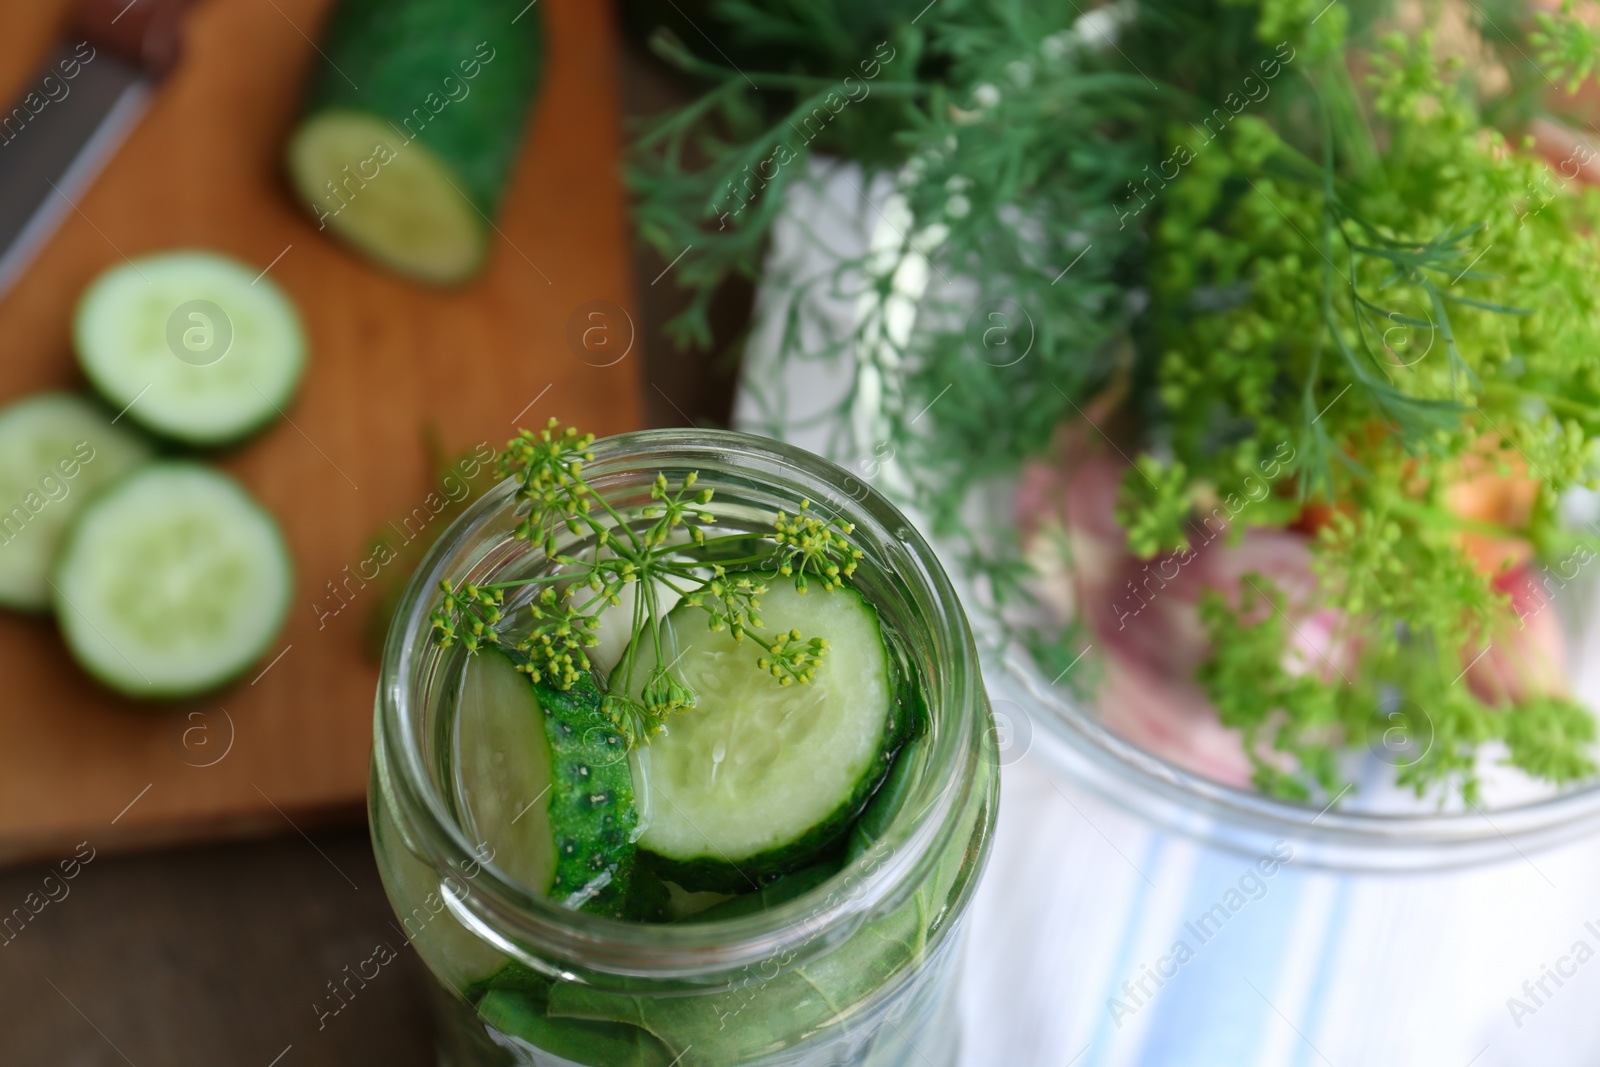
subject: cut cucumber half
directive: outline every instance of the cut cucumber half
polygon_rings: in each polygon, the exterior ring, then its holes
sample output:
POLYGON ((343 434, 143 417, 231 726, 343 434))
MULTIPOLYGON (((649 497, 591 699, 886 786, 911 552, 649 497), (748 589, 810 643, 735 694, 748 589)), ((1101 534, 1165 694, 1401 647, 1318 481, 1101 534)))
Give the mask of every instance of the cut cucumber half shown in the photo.
POLYGON ((206 692, 238 676, 266 652, 285 619, 293 584, 290 558, 278 525, 235 481, 210 468, 190 462, 156 462, 137 470, 89 502, 67 535, 53 578, 56 610, 66 642, 81 666, 105 684, 132 697, 175 698, 206 692))
POLYGON ((289 173, 296 191, 311 206, 318 221, 374 259, 399 272, 429 282, 443 284, 461 280, 475 273, 483 260, 490 232, 487 223, 452 177, 452 170, 422 142, 407 144, 386 122, 372 115, 330 109, 305 121, 292 137, 288 152, 289 173), (374 175, 369 183, 358 178, 363 165, 374 175), (343 179, 349 191, 335 184, 343 179))
POLYGON ((438 285, 464 281, 483 264, 495 215, 521 144, 523 128, 543 62, 543 9, 520 0, 339 0, 327 21, 320 50, 327 63, 314 64, 303 116, 290 138, 286 153, 290 185, 320 223, 374 261, 405 275, 438 285))
POLYGON ((198 447, 233 442, 266 425, 288 405, 304 368, 307 347, 299 315, 284 293, 256 268, 207 252, 177 252, 151 256, 116 267, 98 277, 80 299, 75 316, 74 339, 79 361, 92 384, 118 411, 158 435, 198 447))
POLYGON ((533 683, 503 651, 490 648, 471 657, 467 662, 457 723, 459 794, 464 797, 470 831, 491 850, 495 865, 522 884, 571 908, 612 916, 622 913, 633 869, 637 816, 626 745, 600 711, 600 692, 586 677, 564 692, 533 683))
MULTIPOLYGON (((811 684, 784 686, 756 664, 762 653, 751 641, 736 642, 728 631, 710 631, 704 610, 690 606, 677 607, 668 617, 670 640, 666 649, 683 681, 697 694, 697 705, 672 716, 666 733, 651 740, 646 805, 652 816, 639 844, 657 857, 662 874, 686 888, 744 891, 779 874, 807 865, 848 827, 886 775, 901 740, 903 718, 876 610, 853 589, 800 593, 785 582, 760 598, 765 635, 792 630, 829 641, 829 649, 811 684)), ((646 677, 655 660, 652 644, 642 645, 635 677, 646 677)))
POLYGON ((114 424, 95 403, 64 393, 44 393, 18 401, 0 411, 0 605, 27 611, 47 611, 51 597, 49 580, 64 533, 90 495, 150 458, 150 449, 140 436, 114 424))

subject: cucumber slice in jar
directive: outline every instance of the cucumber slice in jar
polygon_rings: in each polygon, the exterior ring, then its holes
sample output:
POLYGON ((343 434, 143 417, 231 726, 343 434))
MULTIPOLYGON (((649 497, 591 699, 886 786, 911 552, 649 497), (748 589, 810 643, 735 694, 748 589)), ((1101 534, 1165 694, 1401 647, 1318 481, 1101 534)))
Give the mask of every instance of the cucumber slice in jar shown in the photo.
MULTIPOLYGON (((650 774, 642 787, 651 819, 640 841, 665 876, 687 888, 741 892, 809 864, 845 832, 883 780, 903 737, 905 715, 896 696, 893 672, 876 610, 853 588, 802 593, 783 583, 760 599, 765 635, 797 630, 807 638, 825 637, 830 647, 810 684, 783 686, 758 664, 762 651, 749 640, 735 641, 728 631, 710 631, 704 611, 687 605, 671 612, 663 649, 681 678, 698 696, 695 706, 672 715, 665 732, 649 742, 650 774)), ((653 642, 643 638, 633 676, 636 693, 655 662, 653 642)))
POLYGON ((91 494, 150 458, 150 448, 138 435, 114 424, 98 406, 75 395, 47 392, 21 400, 0 411, 0 605, 27 611, 45 611, 50 605, 49 579, 64 533, 91 494))
POLYGON ((600 691, 585 677, 565 692, 534 684, 505 652, 491 647, 467 660, 457 723, 459 794, 464 798, 469 828, 491 851, 493 864, 522 884, 571 908, 612 916, 621 913, 633 867, 637 816, 626 744, 600 710, 600 691))
POLYGON ((306 356, 306 343, 298 312, 279 288, 254 268, 211 252, 177 252, 151 256, 113 268, 95 280, 80 299, 75 316, 74 341, 80 363, 94 387, 130 420, 163 437, 194 446, 213 446, 233 442, 264 426, 287 406, 300 379, 306 356))
POLYGON ((115 690, 140 698, 178 698, 205 692, 235 678, 263 655, 283 623, 293 587, 289 553, 275 520, 233 480, 210 468, 191 462, 156 462, 137 470, 93 498, 69 531, 53 579, 57 616, 70 651, 89 673, 115 690))
POLYGON ((723 921, 758 913, 781 905, 825 884, 839 873, 840 865, 836 862, 825 861, 783 875, 753 891, 737 896, 691 915, 679 921, 691 923, 723 921))

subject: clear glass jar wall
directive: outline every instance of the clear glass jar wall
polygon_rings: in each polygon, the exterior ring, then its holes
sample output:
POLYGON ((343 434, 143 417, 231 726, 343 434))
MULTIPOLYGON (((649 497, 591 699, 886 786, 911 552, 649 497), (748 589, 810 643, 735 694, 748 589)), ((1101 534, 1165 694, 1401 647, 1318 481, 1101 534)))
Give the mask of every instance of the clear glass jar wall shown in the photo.
POLYGON ((510 483, 500 485, 450 529, 414 576, 389 637, 378 696, 370 805, 375 849, 389 896, 410 940, 436 979, 442 1062, 460 1067, 482 1064, 880 1065, 952 1063, 959 1044, 952 1001, 961 919, 987 855, 996 799, 994 740, 971 635, 955 594, 928 547, 893 507, 826 462, 791 447, 746 435, 697 431, 652 431, 598 442, 585 479, 625 516, 645 505, 654 475, 699 472, 699 485, 714 489, 719 525, 765 529, 780 508, 793 513, 802 498, 855 524, 853 539, 866 554, 853 582, 877 609, 929 708, 929 731, 898 757, 913 760, 908 797, 884 837, 829 882, 785 904, 745 917, 692 925, 627 923, 568 910, 520 886, 494 863, 492 843, 473 841, 451 810, 452 654, 429 641, 427 616, 439 579, 483 581, 525 565, 535 548, 510 537, 518 517, 510 483), (489 979, 520 997, 515 1027, 493 1028, 474 1006, 489 979))

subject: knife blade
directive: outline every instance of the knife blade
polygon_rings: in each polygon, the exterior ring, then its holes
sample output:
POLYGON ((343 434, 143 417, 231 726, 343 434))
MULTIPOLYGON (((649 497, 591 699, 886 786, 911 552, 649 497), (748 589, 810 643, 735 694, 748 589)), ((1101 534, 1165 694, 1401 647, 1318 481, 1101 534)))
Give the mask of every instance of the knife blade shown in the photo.
POLYGON ((181 49, 181 16, 192 0, 79 0, 64 39, 40 67, 11 108, 0 112, 0 296, 7 292, 69 214, 77 211, 77 202, 146 111, 157 83, 177 62, 181 49))

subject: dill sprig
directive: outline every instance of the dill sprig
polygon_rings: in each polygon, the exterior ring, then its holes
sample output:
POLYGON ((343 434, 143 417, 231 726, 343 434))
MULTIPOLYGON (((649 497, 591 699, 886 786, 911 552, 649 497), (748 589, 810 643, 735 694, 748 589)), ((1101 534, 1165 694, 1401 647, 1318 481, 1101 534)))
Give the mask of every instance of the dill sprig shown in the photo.
POLYGON ((1557 784, 1593 773, 1594 719, 1568 697, 1533 690, 1495 701, 1462 684, 1464 652, 1513 643, 1522 624, 1501 586, 1502 563, 1471 560, 1464 545, 1475 534, 1560 554, 1576 540, 1558 521, 1557 499, 1569 488, 1594 485, 1593 442, 1600 429, 1600 326, 1595 317, 1600 257, 1575 235, 1600 222, 1597 198, 1551 187, 1545 163, 1515 152, 1480 121, 1475 103, 1453 85, 1424 37, 1387 37, 1372 50, 1368 98, 1388 143, 1381 174, 1357 174, 1336 146, 1315 170, 1267 121, 1241 116, 1168 198, 1153 237, 1150 330, 1157 409, 1148 434, 1169 458, 1143 451, 1125 481, 1120 516, 1140 554, 1188 546, 1189 519, 1234 496, 1279 444, 1295 449, 1266 506, 1243 511, 1243 525, 1275 526, 1312 512, 1319 605, 1341 613, 1335 642, 1355 653, 1342 678, 1315 672, 1291 676, 1281 667, 1294 637, 1272 618, 1252 622, 1217 598, 1201 611, 1214 653, 1199 678, 1227 724, 1242 729, 1262 789, 1302 798, 1339 792, 1338 751, 1366 744, 1396 704, 1421 709, 1434 733, 1427 751, 1399 767, 1398 780, 1420 792, 1442 786, 1476 798, 1475 756, 1486 740, 1504 741, 1511 763, 1557 784), (1536 483, 1536 506, 1513 526, 1490 529, 1456 513, 1448 500, 1475 460, 1485 473, 1536 483), (1221 291, 1233 298, 1197 307, 1197 296, 1221 291))
POLYGON ((836 518, 818 519, 803 499, 794 518, 780 511, 764 541, 742 534, 707 537, 706 529, 716 522, 711 488, 697 488, 697 471, 673 480, 658 472, 638 521, 630 521, 590 486, 583 473, 595 438, 552 420, 542 431, 520 431, 501 456, 502 473, 517 480, 516 499, 528 508, 512 535, 541 549, 550 567, 537 577, 482 585, 440 582, 441 598, 431 614, 431 633, 440 646, 460 645, 470 654, 492 644, 510 648, 519 669, 536 681, 564 691, 596 669, 587 651, 597 645, 602 612, 623 609, 623 592, 633 590, 632 637, 622 659, 602 681, 602 708, 631 747, 665 731, 671 715, 695 707, 697 696, 664 653, 667 638, 663 589, 682 593, 682 604, 704 610, 709 627, 755 646, 757 666, 784 686, 811 683, 829 648, 825 639, 804 637, 797 629, 766 636, 759 606, 768 589, 763 574, 792 579, 798 592, 806 592, 808 574, 830 592, 853 574, 863 554, 849 539, 854 526, 836 518), (530 586, 537 587, 526 607, 527 628, 514 642, 503 636, 507 594, 530 586), (706 551, 734 544, 753 549, 736 560, 709 561, 706 551), (654 650, 654 665, 640 678, 642 648, 654 650))
POLYGON ((1529 35, 1529 41, 1537 49, 1536 59, 1551 79, 1563 83, 1568 95, 1574 94, 1586 79, 1595 73, 1600 57, 1600 31, 1576 17, 1572 0, 1564 0, 1558 14, 1541 10, 1533 15, 1539 30, 1529 35))

